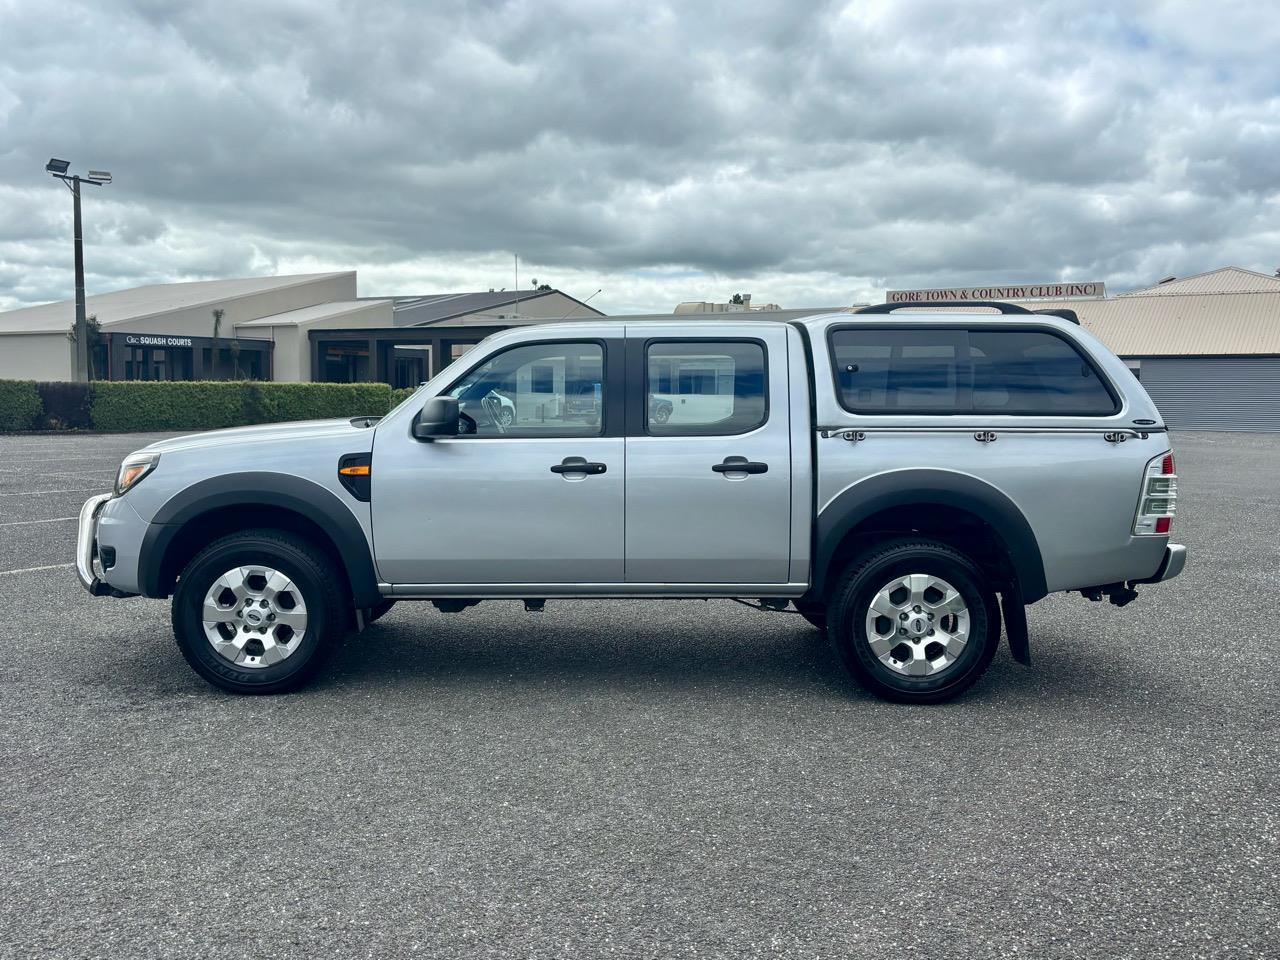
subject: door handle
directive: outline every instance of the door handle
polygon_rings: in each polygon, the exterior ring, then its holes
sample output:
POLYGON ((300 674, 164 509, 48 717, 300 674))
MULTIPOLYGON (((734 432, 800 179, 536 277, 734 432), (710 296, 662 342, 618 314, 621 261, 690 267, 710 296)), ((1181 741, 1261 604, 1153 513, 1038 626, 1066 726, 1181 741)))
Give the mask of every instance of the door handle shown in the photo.
POLYGON ((749 461, 744 457, 736 456, 726 457, 722 463, 712 465, 711 469, 718 473, 733 473, 762 474, 768 472, 768 464, 763 462, 749 461))
POLYGON ((607 464, 599 462, 590 462, 581 457, 567 457, 559 464, 555 464, 550 467, 551 472, 558 474, 577 473, 592 475, 604 474, 607 470, 607 464))

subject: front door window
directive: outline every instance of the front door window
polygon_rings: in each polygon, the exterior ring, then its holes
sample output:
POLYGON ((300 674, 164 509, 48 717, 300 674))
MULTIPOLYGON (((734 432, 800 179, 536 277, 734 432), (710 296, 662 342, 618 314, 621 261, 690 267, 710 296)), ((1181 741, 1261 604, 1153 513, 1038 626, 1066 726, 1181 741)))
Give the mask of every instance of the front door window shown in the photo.
POLYGON ((447 394, 459 400, 462 433, 485 437, 502 436, 525 437, 593 437, 602 435, 603 351, 599 343, 557 342, 519 346, 499 353, 465 376, 447 394))

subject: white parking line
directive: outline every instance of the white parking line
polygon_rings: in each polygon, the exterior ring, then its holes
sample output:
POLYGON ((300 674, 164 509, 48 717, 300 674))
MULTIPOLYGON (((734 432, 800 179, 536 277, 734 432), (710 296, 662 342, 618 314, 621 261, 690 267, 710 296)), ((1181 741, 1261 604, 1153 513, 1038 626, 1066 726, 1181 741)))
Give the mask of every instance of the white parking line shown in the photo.
POLYGON ((116 458, 109 455, 101 455, 97 456, 75 456, 40 458, 23 458, 23 463, 34 463, 51 462, 73 460, 103 460, 110 461, 116 458))
POLYGON ((0 527, 16 525, 38 524, 60 522, 73 521, 79 519, 76 517, 65 517, 61 518, 37 519, 36 520, 16 521, 0 522, 0 527))
MULTIPOLYGON (((42 470, 37 472, 43 477, 58 478, 65 478, 85 480, 96 482, 103 482, 101 477, 82 474, 42 470)), ((24 474, 29 475, 34 471, 24 470, 10 470, 0 469, 0 475, 19 475, 24 474)))
POLYGON ((85 486, 74 488, 69 488, 49 490, 19 491, 11 492, 0 492, 0 496, 31 496, 52 494, 73 493, 82 493, 88 491, 103 489, 101 485, 95 485, 93 486, 85 486))
POLYGON ((59 564, 39 566, 34 567, 0 571, 0 576, 8 575, 68 568, 74 567, 74 563, 59 564))

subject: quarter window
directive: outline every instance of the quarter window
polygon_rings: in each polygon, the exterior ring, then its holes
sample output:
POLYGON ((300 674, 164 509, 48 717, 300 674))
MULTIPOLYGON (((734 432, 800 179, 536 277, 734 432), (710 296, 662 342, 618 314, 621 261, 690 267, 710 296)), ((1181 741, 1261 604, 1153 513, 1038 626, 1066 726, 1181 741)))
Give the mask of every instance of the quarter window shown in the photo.
POLYGON ((765 352, 761 343, 752 341, 658 341, 647 344, 646 424, 648 434, 659 436, 723 435, 744 433, 763 425, 767 416, 765 352))
POLYGON ((969 335, 973 376, 972 398, 974 412, 1015 415, 1067 415, 1086 416, 1107 415, 1116 411, 1115 401, 1093 367, 1066 340, 1054 335, 1037 331, 1009 331, 973 330, 969 335))
POLYGON ((524 345, 497 354, 463 377, 447 394, 458 399, 462 433, 486 437, 504 436, 527 437, 594 437, 602 434, 603 394, 603 350, 598 343, 554 342, 524 345))

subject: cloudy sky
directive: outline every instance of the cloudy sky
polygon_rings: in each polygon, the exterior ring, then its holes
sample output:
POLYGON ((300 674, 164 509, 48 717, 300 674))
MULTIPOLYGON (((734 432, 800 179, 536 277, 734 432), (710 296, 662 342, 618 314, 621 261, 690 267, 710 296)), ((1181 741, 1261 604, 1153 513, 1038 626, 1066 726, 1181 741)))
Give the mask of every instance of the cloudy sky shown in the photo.
POLYGON ((521 254, 521 287, 537 277, 614 312, 669 311, 682 299, 724 299, 737 290, 790 307, 878 300, 887 287, 1098 278, 1118 290, 1231 263, 1270 272, 1280 266, 1280 15, 1259 2, 928 0, 810 4, 797 0, 346 2, 327 0, 163 2, 0 0, 0 309, 71 296, 70 197, 42 171, 50 155, 116 174, 85 201, 89 293, 151 282, 358 268, 362 296, 512 287, 512 253, 521 254))

